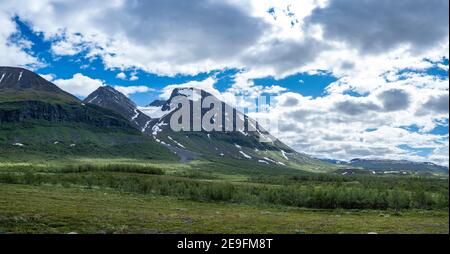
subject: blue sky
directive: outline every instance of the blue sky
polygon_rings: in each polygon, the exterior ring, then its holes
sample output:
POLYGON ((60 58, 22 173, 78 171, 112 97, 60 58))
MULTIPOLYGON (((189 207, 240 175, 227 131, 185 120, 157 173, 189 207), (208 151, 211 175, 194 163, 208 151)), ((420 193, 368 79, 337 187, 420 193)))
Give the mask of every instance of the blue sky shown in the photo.
POLYGON ((182 1, 172 0, 136 1, 133 6, 122 0, 108 2, 93 0, 84 5, 73 0, 55 1, 6 0, 0 3, 0 65, 19 66, 30 68, 69 92, 83 98, 100 86, 109 85, 125 93, 140 106, 144 106, 178 86, 194 85, 207 90, 229 103, 238 103, 238 95, 245 94, 251 97, 270 95, 273 101, 268 112, 251 115, 263 119, 279 119, 277 137, 299 151, 320 157, 348 160, 357 157, 404 159, 434 162, 448 166, 448 58, 448 2, 436 0, 425 2, 417 0, 393 2, 372 0, 357 2, 340 0, 268 1, 249 0, 239 3, 235 1, 208 1, 201 5, 192 5, 182 1))

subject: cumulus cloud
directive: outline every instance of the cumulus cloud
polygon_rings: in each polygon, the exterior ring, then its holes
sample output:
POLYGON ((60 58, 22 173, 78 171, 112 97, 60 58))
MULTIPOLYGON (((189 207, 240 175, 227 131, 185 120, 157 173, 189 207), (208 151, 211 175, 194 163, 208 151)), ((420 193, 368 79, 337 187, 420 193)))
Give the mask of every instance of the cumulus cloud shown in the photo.
POLYGON ((259 45, 252 50, 252 52, 243 56, 243 63, 247 66, 251 66, 254 68, 262 70, 266 73, 282 76, 297 72, 299 68, 315 60, 315 58, 326 48, 326 44, 313 38, 306 38, 303 40, 286 40, 282 41, 278 40, 273 40, 261 45, 259 45))
POLYGON ((163 88, 160 94, 160 98, 165 100, 169 99, 171 95, 173 90, 179 88, 195 88, 203 90, 217 97, 222 98, 220 91, 215 88, 214 85, 216 82, 215 78, 210 77, 206 79, 201 81, 191 81, 186 83, 169 85, 163 88))
POLYGON ((76 73, 72 78, 68 79, 59 79, 52 81, 62 89, 74 95, 82 97, 86 97, 87 96, 101 86, 104 86, 104 82, 101 80, 91 78, 80 73, 76 73))
POLYGON ((396 111, 406 109, 409 107, 410 103, 410 95, 405 91, 401 89, 390 89, 392 90, 387 90, 380 93, 378 97, 380 98, 383 103, 384 110, 389 111, 396 111))
POLYGON ((114 86, 115 89, 124 94, 127 96, 128 96, 131 94, 139 93, 143 93, 152 91, 156 91, 155 90, 147 86, 127 86, 129 87, 121 86, 114 86))
MULTIPOLYGON (((53 80, 53 82, 62 89, 74 95, 81 97, 85 97, 87 96, 98 88, 106 85, 103 80, 95 79, 84 75, 80 73, 76 73, 72 78, 68 79, 58 79, 54 80, 54 75, 40 75, 50 81, 53 80)), ((143 85, 141 86, 113 86, 114 88, 127 96, 137 93, 154 92, 155 89, 143 85)))
POLYGON ((125 73, 123 72, 121 72, 117 74, 116 77, 117 78, 125 80, 127 77, 125 73))
POLYGON ((351 115, 355 115, 366 114, 370 111, 379 110, 379 106, 373 103, 369 102, 365 102, 347 101, 343 101, 335 104, 336 108, 336 110, 345 114, 351 115))
POLYGON ((306 70, 329 69, 336 71, 350 71, 359 67, 351 60, 361 58, 354 51, 387 53, 404 45, 410 45, 415 49, 431 49, 439 43, 449 44, 444 41, 448 36, 448 0, 425 1, 421 0, 379 1, 319 0, 292 1, 227 0, 223 1, 201 0, 190 2, 177 0, 133 1, 116 0, 110 1, 93 0, 85 3, 73 0, 47 0, 39 1, 20 0, 4 2, 10 16, 16 15, 30 24, 35 31, 41 32, 52 44, 53 53, 60 55, 73 55, 84 51, 87 57, 100 57, 108 68, 129 69, 140 69, 161 75, 192 74, 226 68, 243 68, 257 72, 261 76, 273 75, 279 77, 306 70))
POLYGON ((75 0, 59 1, 48 0, 38 3, 22 0, 10 5, 12 11, 31 24, 34 30, 43 32, 44 36, 50 40, 63 38, 53 44, 53 53, 72 55, 77 53, 82 49, 86 49, 89 56, 100 56, 108 67, 115 68, 140 68, 153 73, 172 75, 179 73, 191 74, 225 67, 233 62, 239 66, 237 59, 247 48, 256 44, 271 27, 262 19, 252 15, 236 4, 229 1, 196 0, 191 2, 172 0, 141 1, 137 0, 131 2, 119 0, 105 2, 98 0, 91 1, 82 4, 75 0))
POLYGON ((41 74, 39 75, 48 81, 53 82, 51 81, 55 80, 55 77, 57 77, 53 74, 41 74))
POLYGON ((285 99, 282 105, 285 106, 289 107, 292 106, 297 106, 299 104, 299 100, 297 98, 293 97, 289 97, 285 99))
POLYGON ((268 112, 249 113, 253 118, 272 121, 268 129, 283 141, 298 150, 318 157, 322 157, 348 160, 359 157, 385 159, 404 159, 416 161, 432 161, 439 164, 448 165, 448 157, 440 151, 448 149, 448 134, 444 135, 432 134, 428 132, 440 124, 448 124, 448 115, 444 115, 437 109, 444 110, 448 98, 441 94, 443 98, 437 95, 435 90, 408 87, 408 90, 380 87, 365 97, 354 97, 342 94, 328 94, 324 96, 315 98, 302 96, 292 92, 283 93, 275 97, 275 102, 268 112), (418 156, 413 149, 422 149, 422 148, 431 149, 430 156, 418 156), (419 116, 415 112, 425 106, 435 109, 419 116), (390 97, 397 94, 401 102, 396 102, 390 97), (416 131, 406 128, 413 125, 421 131, 416 131), (400 149, 405 145, 412 148, 412 150, 400 149), (436 121, 440 118, 444 121, 436 121))
POLYGON ((84 44, 83 40, 83 36, 79 34, 73 34, 67 35, 63 34, 62 38, 58 38, 53 44, 52 42, 51 49, 52 53, 58 56, 72 56, 78 54, 88 47, 84 44))
POLYGON ((426 50, 445 40, 448 40, 449 12, 449 2, 446 0, 398 0, 394 1, 388 0, 368 0, 364 1, 342 0, 330 0, 328 4, 324 7, 315 9, 308 18, 308 22, 320 24, 323 29, 324 38, 336 39, 357 47, 364 53, 376 53, 386 51, 403 45, 407 45, 418 51, 426 50))
POLYGON ((14 41, 11 41, 11 36, 19 32, 13 20, 12 21, 11 13, 7 12, 8 3, 1 1, 0 6, 0 66, 38 66, 43 64, 37 58, 27 53, 25 49, 29 48, 32 42, 19 38, 14 41))
POLYGON ((132 74, 130 78, 130 81, 134 81, 139 80, 139 78, 136 74, 132 74))
POLYGON ((433 112, 435 113, 448 114, 449 112, 449 97, 448 93, 439 96, 433 97, 435 96, 432 97, 424 104, 422 109, 419 113, 433 112))

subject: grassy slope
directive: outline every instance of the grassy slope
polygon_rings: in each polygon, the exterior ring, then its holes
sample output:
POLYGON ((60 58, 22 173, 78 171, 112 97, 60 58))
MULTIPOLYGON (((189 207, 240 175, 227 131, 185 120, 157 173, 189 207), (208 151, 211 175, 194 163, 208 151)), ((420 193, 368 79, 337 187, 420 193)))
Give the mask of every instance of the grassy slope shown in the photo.
MULTIPOLYGON (((73 123, 61 124, 42 123, 38 124, 11 124, 0 125, 0 162, 9 163, 17 163, 21 162, 52 165, 71 164, 79 165, 84 164, 102 164, 119 163, 142 164, 166 162, 173 163, 178 161, 178 157, 149 137, 143 136, 137 133, 117 129, 107 130, 86 125, 73 123), (12 146, 15 142, 23 143, 24 147, 12 146), (60 143, 54 145, 56 141, 60 143), (72 143, 76 145, 71 147, 72 143)), ((220 157, 213 155, 207 155, 189 163, 185 170, 218 175, 225 178, 231 177, 245 178, 260 175, 275 175, 284 174, 289 175, 302 173, 298 170, 310 171, 314 164, 299 164, 295 167, 288 167, 274 164, 268 165, 252 160, 244 159, 240 156, 233 157, 229 156, 220 157)), ((188 146, 207 147, 202 139, 197 140, 191 137, 185 140, 193 142, 188 146)), ((219 144, 220 149, 228 149, 236 154, 237 149, 233 145, 225 144, 219 144)), ((274 151, 272 157, 278 156, 280 161, 283 160, 282 155, 274 151)), ((264 154, 260 156, 268 156, 264 154)), ((287 165, 291 166, 287 161, 287 165)))
POLYGON ((28 163, 4 162, 0 163, 0 174, 17 174, 22 179, 35 179, 27 177, 37 174, 47 180, 41 183, 31 180, 29 186, 0 183, 0 232, 28 232, 41 233, 45 232, 66 233, 71 231, 91 233, 105 232, 142 233, 170 232, 209 233, 216 232, 227 233, 365 233, 374 231, 381 233, 448 233, 448 211, 439 209, 427 211, 406 209, 399 213, 388 210, 381 211, 371 210, 362 211, 338 209, 332 210, 303 209, 272 204, 243 199, 240 206, 231 201, 224 203, 195 195, 183 195, 183 186, 197 186, 197 191, 218 190, 231 184, 257 196, 263 188, 292 188, 313 186, 318 188, 337 187, 388 189, 395 188, 408 192, 421 188, 434 193, 448 192, 448 181, 433 179, 409 179, 404 177, 390 178, 385 177, 349 178, 324 174, 313 174, 283 167, 276 168, 262 165, 256 168, 250 168, 247 161, 224 160, 221 165, 213 161, 201 160, 183 164, 175 162, 121 157, 101 158, 74 156, 62 160, 56 158, 52 161, 31 162, 28 158, 24 161, 28 163), (124 171, 131 165, 147 166, 142 172, 112 171, 97 172, 95 167, 83 173, 67 171, 67 165, 125 165, 124 171), (146 174, 144 170, 161 169, 166 175, 146 174), (152 179, 156 181, 144 188, 143 184, 152 179), (166 183, 169 189, 165 189, 160 183, 166 183), (199 202, 193 200, 211 200, 208 202, 199 202), (311 179, 303 178, 318 175, 311 179), (343 183, 339 179, 347 179, 343 183))
POLYGON ((106 129, 79 123, 57 123, 41 122, 39 123, 14 123, 2 124, 0 127, 0 161, 9 162, 48 163, 54 163, 59 164, 64 161, 67 163, 73 163, 80 158, 122 158, 167 161, 175 161, 179 159, 167 149, 153 141, 151 138, 143 136, 136 131, 130 129, 114 128, 106 129), (24 144, 23 147, 11 145, 18 142, 24 144))
POLYGON ((37 100, 50 103, 70 103, 79 104, 82 102, 73 96, 64 93, 60 94, 56 94, 51 92, 39 91, 21 91, 19 92, 15 90, 11 91, 7 90, 2 90, 0 93, 0 102, 13 102, 24 101, 37 100))
MULTIPOLYGON (((218 135, 218 137, 213 137, 214 141, 213 142, 203 134, 188 132, 173 132, 169 135, 174 139, 171 140, 165 137, 159 137, 163 141, 174 146, 178 145, 173 141, 174 140, 181 144, 189 150, 203 154, 204 154, 203 159, 221 164, 229 164, 229 162, 234 161, 234 166, 245 165, 248 167, 242 167, 243 169, 264 168, 270 168, 284 170, 289 169, 301 170, 311 172, 331 172, 338 169, 340 167, 310 158, 309 156, 298 154, 293 158, 286 160, 279 151, 267 151, 263 148, 257 150, 247 147, 244 144, 241 148, 237 148, 234 144, 239 144, 239 138, 241 134, 234 134, 230 137, 224 138, 225 135, 218 135), (278 162, 281 162, 287 166, 282 166, 278 164, 270 163, 269 167, 263 163, 257 162, 264 157, 268 157, 278 162), (238 151, 242 151, 246 154, 252 157, 252 159, 244 158, 242 154, 238 151), (220 156, 220 154, 224 154, 224 156, 220 156)), ((254 144, 247 144, 249 146, 253 148, 254 144)))
POLYGON ((387 233, 448 233, 448 225, 449 221, 447 212, 417 211, 410 211, 399 214, 375 211, 314 210, 290 208, 257 207, 242 205, 197 202, 166 197, 132 194, 121 194, 113 191, 76 188, 65 188, 45 186, 38 187, 30 186, 0 184, 0 231, 7 232, 45 233, 66 233, 74 231, 81 233, 166 233, 175 232, 198 233, 366 233, 370 232, 387 233))

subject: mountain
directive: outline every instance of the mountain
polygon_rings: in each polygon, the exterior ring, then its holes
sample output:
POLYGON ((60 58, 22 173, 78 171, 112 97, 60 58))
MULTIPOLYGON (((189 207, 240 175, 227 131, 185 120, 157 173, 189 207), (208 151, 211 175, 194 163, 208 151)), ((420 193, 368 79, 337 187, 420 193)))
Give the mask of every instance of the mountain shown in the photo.
POLYGON ((78 98, 64 91, 54 84, 46 80, 37 74, 22 68, 8 67, 0 67, 0 123, 5 123, 22 122, 28 120, 41 120, 58 123, 76 122, 83 123, 100 127, 109 127, 130 128, 130 123, 112 111, 99 107, 87 105, 83 104, 78 98))
POLYGON ((112 156, 159 159, 166 161, 171 161, 178 157, 181 162, 187 162, 196 159, 219 165, 228 164, 228 168, 238 164, 247 169, 265 167, 269 169, 285 168, 315 171, 329 171, 332 166, 295 151, 274 137, 255 121, 207 92, 190 88, 184 89, 174 89, 170 98, 166 101, 159 100, 139 109, 127 96, 109 86, 101 87, 92 93, 83 101, 64 91, 35 73, 21 68, 2 67, 0 73, 0 147, 6 147, 0 151, 0 157, 11 158, 24 151, 27 155, 34 154, 39 158, 66 155, 77 156, 86 155, 98 157, 112 156), (176 99, 184 98, 188 108, 193 109, 197 102, 204 103, 209 100, 209 107, 199 109, 199 115, 190 110, 187 123, 193 126, 210 116, 209 124, 220 123, 219 119, 212 115, 213 105, 221 105, 222 122, 231 123, 231 129, 224 123, 215 131, 209 131, 201 124, 199 130, 187 129, 180 131, 173 131, 170 124, 172 117, 183 111, 176 99), (171 108, 175 102, 176 108, 171 108))
POLYGON ((349 163, 349 165, 375 171, 381 171, 386 173, 405 172, 422 172, 443 173, 448 174, 449 171, 447 167, 442 166, 429 162, 415 162, 404 160, 378 160, 362 159, 356 158, 358 159, 352 159, 349 163))
POLYGON ((64 91, 57 86, 46 80, 37 74, 23 68, 9 67, 0 67, 0 100, 4 102, 9 101, 36 100, 51 102, 79 103, 79 100, 74 96, 64 91))
POLYGON ((429 162, 415 162, 404 160, 386 160, 366 159, 356 158, 347 162, 345 161, 333 160, 325 159, 326 162, 338 165, 345 166, 351 169, 363 169, 373 173, 382 174, 400 174, 423 173, 429 173, 448 174, 450 170, 446 167, 442 166, 429 162))
POLYGON ((156 100, 154 101, 147 106, 148 107, 160 107, 164 105, 164 103, 165 105, 167 101, 163 100, 156 100))
POLYGON ((256 121, 207 92, 191 88, 178 88, 173 90, 171 96, 167 101, 157 101, 138 109, 156 120, 153 125, 148 127, 152 130, 148 132, 156 141, 166 146, 178 154, 183 153, 189 153, 212 159, 231 159, 245 161, 263 165, 274 165, 314 171, 325 171, 330 169, 330 164, 324 163, 307 155, 298 153, 274 137, 260 126, 256 121), (184 109, 180 106, 171 109, 171 104, 176 104, 178 98, 184 98, 189 103, 184 106, 190 109, 187 115, 190 128, 177 131, 172 130, 171 121, 172 117, 176 117, 184 109), (207 131, 202 121, 209 121, 210 125, 221 121, 211 114, 214 105, 196 110, 199 114, 195 114, 194 105, 203 104, 207 100, 215 105, 221 105, 222 123, 228 122, 231 129, 225 124, 221 124, 219 129, 214 131, 207 131), (198 129, 193 129, 197 123, 198 129))
POLYGON ((147 131, 147 127, 152 125, 155 120, 140 111, 137 107, 137 105, 126 96, 116 90, 112 87, 108 86, 104 86, 99 88, 88 96, 83 102, 89 105, 96 105, 100 107, 108 109, 112 111, 116 112, 132 123, 136 128, 142 132, 147 131))
POLYGON ((130 120, 115 111, 95 105, 84 103, 74 96, 62 90, 52 83, 44 79, 40 76, 26 69, 10 67, 0 67, 0 156, 8 159, 15 158, 22 161, 25 156, 36 156, 36 158, 59 158, 63 156, 126 156, 144 158, 159 158, 163 160, 172 160, 177 157, 163 146, 157 143, 153 139, 143 135, 130 120))

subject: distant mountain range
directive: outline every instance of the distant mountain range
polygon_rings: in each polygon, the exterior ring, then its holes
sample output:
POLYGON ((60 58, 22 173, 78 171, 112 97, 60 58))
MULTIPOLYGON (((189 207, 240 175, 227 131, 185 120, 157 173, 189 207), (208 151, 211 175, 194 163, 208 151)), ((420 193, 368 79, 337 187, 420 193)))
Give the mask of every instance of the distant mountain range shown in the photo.
POLYGON ((333 164, 352 169, 360 168, 372 172, 382 174, 390 174, 431 173, 448 174, 449 172, 448 167, 441 166, 430 162, 415 162, 404 160, 385 160, 365 159, 357 158, 349 161, 345 161, 328 159, 323 159, 322 161, 333 164))
MULTIPOLYGON (((0 145, 9 149, 1 149, 0 157, 8 158, 10 152, 25 151, 38 153, 45 150, 47 155, 55 153, 81 155, 136 156, 164 160, 172 160, 177 157, 182 163, 197 159, 221 162, 240 162, 256 166, 281 167, 314 171, 329 171, 333 169, 331 165, 296 152, 261 128, 258 123, 235 109, 213 97, 216 102, 221 104, 233 112, 233 116, 224 114, 224 118, 232 117, 233 126, 237 126, 237 121, 245 121, 245 127, 252 125, 256 131, 237 130, 208 132, 203 129, 199 131, 173 131, 169 126, 171 116, 181 108, 171 110, 170 105, 175 97, 184 96, 192 106, 193 100, 188 93, 197 91, 193 89, 175 89, 168 101, 157 101, 150 103, 148 107, 140 108, 126 96, 111 87, 105 86, 99 88, 82 101, 32 72, 22 68, 0 67, 0 145), (264 137, 270 142, 261 142, 260 137, 264 137)), ((212 96, 204 91, 200 91, 200 101, 212 96)), ((209 109, 203 109, 198 117, 203 118, 209 109)), ((189 121, 193 122, 197 120, 193 115, 189 121)))
POLYGON ((33 158, 44 161, 48 159, 63 159, 67 160, 79 157, 122 157, 152 159, 157 159, 167 161, 174 161, 178 158, 168 150, 163 148, 150 137, 143 136, 130 119, 122 116, 120 112, 112 110, 93 104, 84 103, 76 97, 68 93, 34 73, 25 69, 10 67, 0 67, 0 159, 8 161, 12 160, 23 161, 27 158, 33 158))
POLYGON ((404 161, 370 160, 355 159, 349 162, 330 160, 320 160, 293 150, 261 127, 256 121, 205 91, 189 88, 174 89, 168 100, 156 100, 144 107, 139 107, 125 95, 111 87, 105 86, 99 88, 82 101, 31 71, 22 68, 8 67, 0 67, 0 149, 0 157, 9 158, 21 152, 38 156, 63 154, 135 157, 168 161, 177 161, 186 162, 197 159, 225 163, 245 163, 250 167, 255 166, 280 167, 319 172, 329 172, 348 167, 364 169, 377 172, 400 171, 415 171, 448 173, 448 169, 431 163, 417 163, 404 161), (218 122, 231 123, 231 129, 222 124, 220 131, 207 131, 202 124, 197 132, 193 130, 174 131, 170 126, 171 117, 180 112, 181 106, 173 107, 176 98, 185 98, 190 109, 194 108, 195 103, 204 103, 207 98, 211 107, 201 108, 196 115, 192 109, 188 115, 190 127, 208 117, 210 125, 218 122), (216 114, 211 117, 212 104, 221 106, 222 119, 217 119, 216 114))
MULTIPOLYGON (((174 89, 168 101, 158 100, 151 103, 146 107, 138 107, 124 95, 110 87, 100 87, 85 99, 84 103, 97 105, 117 112, 130 121, 145 135, 151 136, 157 142, 179 156, 182 161, 188 161, 200 157, 207 158, 244 160, 253 162, 262 165, 273 165, 318 171, 325 171, 330 169, 329 165, 304 154, 300 154, 281 142, 259 126, 257 122, 203 90, 197 90, 192 88, 174 89), (172 101, 178 97, 186 98, 192 110, 194 106, 194 102, 203 103, 206 98, 213 102, 222 106, 222 122, 228 121, 233 126, 233 130, 225 130, 225 123, 220 131, 206 131, 202 125, 199 131, 189 130, 173 131, 170 125, 170 121, 174 114, 182 108, 171 109, 172 101), (242 129, 237 129, 239 121, 243 123, 242 129), (250 125, 255 131, 247 131, 250 125), (269 142, 261 142, 262 139, 269 142)), ((193 110, 189 111, 189 122, 191 127, 196 122, 200 122, 212 108, 202 108, 197 116, 193 110)))

